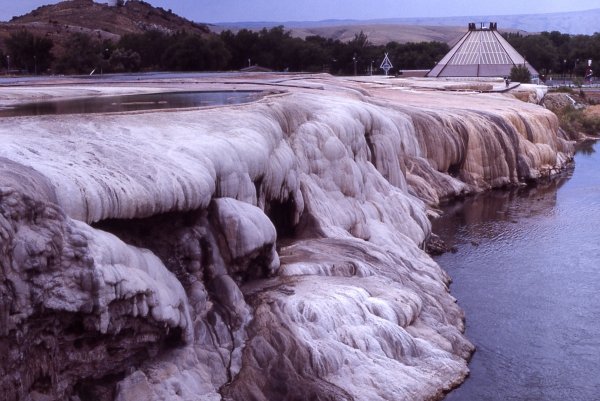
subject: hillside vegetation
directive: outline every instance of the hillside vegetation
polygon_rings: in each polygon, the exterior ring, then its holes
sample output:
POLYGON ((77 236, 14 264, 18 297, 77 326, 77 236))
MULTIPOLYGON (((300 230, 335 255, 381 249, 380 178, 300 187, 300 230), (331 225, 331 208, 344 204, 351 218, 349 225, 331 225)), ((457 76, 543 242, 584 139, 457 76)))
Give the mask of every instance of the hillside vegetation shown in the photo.
POLYGON ((9 22, 0 23, 0 51, 7 51, 5 41, 12 34, 25 30, 39 37, 50 39, 54 44, 53 54, 57 58, 63 55, 65 46, 72 34, 79 33, 87 35, 98 41, 108 40, 116 41, 124 34, 137 34, 150 31, 157 31, 170 34, 180 31, 184 31, 194 34, 207 35, 209 31, 206 25, 195 23, 177 15, 168 10, 157 8, 143 1, 129 1, 119 7, 96 3, 91 0, 72 0, 40 7, 25 15, 12 18, 9 22))

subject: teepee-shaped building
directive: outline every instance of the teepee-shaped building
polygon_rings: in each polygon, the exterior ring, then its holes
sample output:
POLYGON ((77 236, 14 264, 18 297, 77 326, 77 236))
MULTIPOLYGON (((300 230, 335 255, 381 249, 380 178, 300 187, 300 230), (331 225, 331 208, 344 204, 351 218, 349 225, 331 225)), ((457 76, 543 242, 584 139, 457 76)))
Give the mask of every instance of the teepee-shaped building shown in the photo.
POLYGON ((475 23, 470 23, 468 31, 440 62, 426 75, 430 77, 508 77, 512 68, 518 65, 526 65, 534 79, 539 76, 538 72, 503 38, 497 30, 497 23, 481 24, 478 28, 475 23))

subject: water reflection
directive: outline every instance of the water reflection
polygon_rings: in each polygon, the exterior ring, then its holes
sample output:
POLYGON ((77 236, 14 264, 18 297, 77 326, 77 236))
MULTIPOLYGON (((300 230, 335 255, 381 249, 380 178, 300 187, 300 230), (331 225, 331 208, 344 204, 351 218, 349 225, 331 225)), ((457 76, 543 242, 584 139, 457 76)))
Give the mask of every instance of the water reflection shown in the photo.
POLYGON ((201 91, 194 92, 175 92, 96 97, 49 101, 42 101, 16 105, 0 110, 0 117, 31 116, 53 114, 76 114, 119 112, 145 110, 183 108, 246 103, 258 99, 265 94, 259 91, 215 91, 211 92, 201 91))
POLYGON ((580 154, 590 155, 595 152, 595 141, 584 141, 577 146, 577 152, 582 153, 580 154))
POLYGON ((494 190, 468 197, 443 206, 443 216, 433 222, 433 231, 437 234, 450 246, 457 246, 468 237, 471 242, 479 242, 484 239, 494 239, 506 232, 506 225, 497 223, 504 222, 515 223, 520 219, 543 214, 551 213, 556 203, 557 191, 571 176, 573 172, 571 168, 557 177, 545 180, 533 185, 515 188, 494 190))
POLYGON ((597 364, 600 359, 600 237, 600 160, 597 143, 576 155, 576 169, 557 179, 532 187, 505 192, 497 191, 470 198, 446 208, 447 215, 434 223, 434 231, 447 241, 457 246, 457 254, 444 254, 436 259, 453 277, 451 291, 465 311, 467 318, 467 335, 478 347, 470 364, 471 377, 459 388, 445 398, 450 401, 497 400, 538 400, 551 401, 600 399, 600 377, 597 373, 597 364))

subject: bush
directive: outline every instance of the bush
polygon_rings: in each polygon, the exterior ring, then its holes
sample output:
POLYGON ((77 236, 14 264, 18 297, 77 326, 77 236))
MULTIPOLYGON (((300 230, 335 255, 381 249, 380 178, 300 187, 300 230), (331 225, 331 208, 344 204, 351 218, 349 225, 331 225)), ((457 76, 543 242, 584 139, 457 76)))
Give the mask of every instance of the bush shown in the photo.
POLYGON ((141 63, 141 59, 140 55, 136 52, 129 49, 125 50, 125 49, 118 48, 112 52, 108 60, 108 64, 112 72, 135 72, 139 71, 141 63))
POLYGON ((550 92, 556 92, 563 93, 574 94, 574 90, 571 88, 567 86, 558 86, 560 87, 550 89, 550 92))
POLYGON ((531 81, 531 74, 526 66, 522 65, 520 65, 512 67, 510 74, 510 80, 514 82, 526 83, 530 83, 531 81))

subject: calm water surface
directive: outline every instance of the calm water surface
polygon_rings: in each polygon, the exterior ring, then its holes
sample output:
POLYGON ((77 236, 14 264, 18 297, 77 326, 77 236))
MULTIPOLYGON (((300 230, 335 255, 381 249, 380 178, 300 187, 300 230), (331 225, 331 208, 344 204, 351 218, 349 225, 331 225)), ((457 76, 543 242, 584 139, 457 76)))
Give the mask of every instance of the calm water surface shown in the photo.
POLYGON ((471 376, 464 384, 446 397, 448 401, 512 400, 575 401, 600 400, 600 142, 577 153, 575 169, 554 180, 533 187, 510 191, 496 191, 446 207, 446 216, 434 223, 434 231, 449 243, 457 246, 458 251, 440 256, 436 260, 453 278, 451 290, 466 313, 468 338, 478 347, 470 364, 471 376))
POLYGON ((56 114, 73 114, 119 112, 129 111, 182 108, 247 103, 258 99, 265 94, 258 91, 191 91, 187 92, 175 92, 93 97, 74 99, 42 101, 20 104, 0 109, 0 117, 7 117, 56 114))

